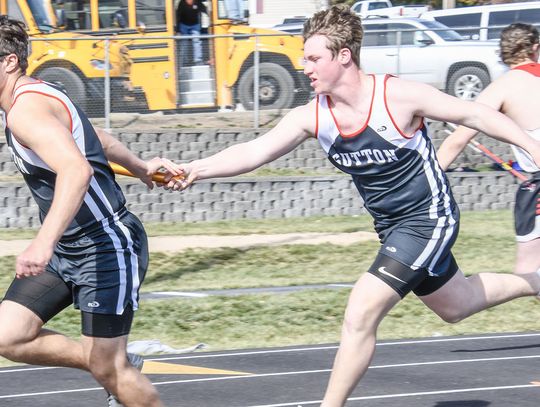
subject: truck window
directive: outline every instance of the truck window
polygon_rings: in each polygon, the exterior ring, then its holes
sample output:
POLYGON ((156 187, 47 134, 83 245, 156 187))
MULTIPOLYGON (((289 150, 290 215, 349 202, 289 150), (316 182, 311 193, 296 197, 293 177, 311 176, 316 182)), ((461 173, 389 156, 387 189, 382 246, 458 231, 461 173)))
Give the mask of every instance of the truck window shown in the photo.
POLYGON ((540 8, 538 9, 520 9, 495 12, 491 12, 489 16, 488 26, 490 27, 494 26, 494 28, 489 28, 488 33, 488 39, 499 39, 503 28, 508 25, 517 22, 527 23, 536 25, 538 23, 540 16, 540 8))
MULTIPOLYGON (((362 46, 389 46, 388 31, 388 24, 370 24, 364 26, 365 31, 363 41, 362 46)), ((393 35, 395 36, 395 32, 393 35)))
POLYGON ((388 8, 388 3, 386 2, 380 1, 382 2, 375 2, 369 3, 368 8, 368 10, 373 10, 377 9, 388 8))
POLYGON ((435 17, 436 20, 445 25, 452 28, 460 34, 463 38, 467 39, 471 39, 475 36, 479 36, 479 30, 471 27, 480 27, 481 23, 481 13, 470 13, 468 14, 455 15, 443 16, 439 16, 435 17))
POLYGON ((388 39, 390 45, 398 45, 398 37, 397 32, 401 32, 401 37, 399 45, 414 45, 415 43, 414 39, 416 31, 411 31, 416 27, 406 24, 389 24, 388 29, 392 31, 388 39))
POLYGON ((136 7, 136 16, 137 24, 144 24, 145 27, 149 28, 162 27, 166 27, 166 18, 165 5, 162 0, 138 0, 136 7))

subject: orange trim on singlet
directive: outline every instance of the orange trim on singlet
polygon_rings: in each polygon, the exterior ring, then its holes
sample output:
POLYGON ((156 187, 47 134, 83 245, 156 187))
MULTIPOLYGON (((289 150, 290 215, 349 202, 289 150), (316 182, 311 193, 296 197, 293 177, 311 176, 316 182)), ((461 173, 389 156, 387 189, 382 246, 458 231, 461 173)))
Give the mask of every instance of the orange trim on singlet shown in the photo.
MULTIPOLYGON (((73 134, 73 121, 70 110, 69 109, 63 100, 53 95, 51 95, 47 93, 42 92, 33 90, 27 90, 18 94, 12 104, 10 108, 10 113, 12 108, 15 104, 20 96, 26 93, 34 93, 53 98, 59 101, 64 107, 68 113, 69 118, 70 122, 70 133, 73 134)), ((8 118, 9 112, 6 116, 6 127, 10 127, 7 125, 8 123, 8 118)), ((22 145, 26 148, 29 148, 24 145, 22 145)), ((24 84, 20 86, 24 86, 26 84, 24 84)))
POLYGON ((371 100, 370 107, 367 118, 361 129, 350 134, 346 134, 342 131, 336 118, 331 107, 331 100, 330 96, 327 96, 327 103, 334 122, 338 130, 340 135, 344 138, 351 138, 359 134, 365 130, 368 125, 371 115, 374 101, 376 82, 375 76, 372 73, 367 76, 371 76, 373 80, 373 85, 372 96, 371 100))
POLYGON ((392 75, 387 74, 384 79, 384 93, 383 91, 384 102, 385 108, 387 112, 392 123, 401 136, 407 139, 409 139, 413 138, 415 133, 422 128, 424 124, 423 119, 421 119, 420 124, 413 132, 410 136, 407 136, 396 123, 389 109, 386 93, 387 87, 387 80, 391 77, 395 77, 392 75))
POLYGON ((537 77, 540 77, 540 64, 538 63, 531 62, 526 64, 520 65, 513 68, 511 69, 514 70, 519 70, 527 72, 537 77))
POLYGON ((315 138, 318 138, 319 119, 319 107, 318 109, 319 103, 319 95, 317 95, 316 98, 316 123, 315 134, 315 138))

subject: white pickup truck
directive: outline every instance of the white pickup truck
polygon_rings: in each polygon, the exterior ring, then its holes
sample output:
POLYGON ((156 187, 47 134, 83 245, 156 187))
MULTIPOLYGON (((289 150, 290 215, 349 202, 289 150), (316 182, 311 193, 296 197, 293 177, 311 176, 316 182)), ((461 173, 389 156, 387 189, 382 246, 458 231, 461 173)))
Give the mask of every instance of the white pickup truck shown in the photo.
POLYGON ((370 16, 395 17, 400 16, 417 17, 421 14, 430 10, 430 7, 426 5, 405 5, 393 6, 390 0, 362 0, 353 4, 351 8, 352 10, 363 18, 370 16))

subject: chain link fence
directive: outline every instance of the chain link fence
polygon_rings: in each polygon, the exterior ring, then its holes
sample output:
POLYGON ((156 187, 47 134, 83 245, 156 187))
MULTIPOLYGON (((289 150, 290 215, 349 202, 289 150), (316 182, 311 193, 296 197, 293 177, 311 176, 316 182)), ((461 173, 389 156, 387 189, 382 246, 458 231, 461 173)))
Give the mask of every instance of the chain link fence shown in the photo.
MULTIPOLYGON (((303 48, 301 36, 291 34, 254 35, 240 31, 236 35, 218 36, 202 34, 198 35, 165 37, 145 35, 98 37, 32 38, 32 47, 41 47, 45 62, 37 58, 30 61, 29 74, 60 86, 89 116, 105 118, 106 127, 110 127, 110 114, 120 112, 149 113, 153 112, 182 113, 221 111, 253 111, 253 127, 258 128, 260 110, 274 109, 279 114, 309 101, 313 96, 308 78, 303 73, 303 48)), ((364 23, 365 34, 360 59, 362 69, 367 73, 387 73, 428 84, 457 97, 473 100, 490 82, 506 71, 498 55, 498 42, 463 41, 456 31, 442 28, 435 23, 403 18, 389 21, 367 19, 364 23)))

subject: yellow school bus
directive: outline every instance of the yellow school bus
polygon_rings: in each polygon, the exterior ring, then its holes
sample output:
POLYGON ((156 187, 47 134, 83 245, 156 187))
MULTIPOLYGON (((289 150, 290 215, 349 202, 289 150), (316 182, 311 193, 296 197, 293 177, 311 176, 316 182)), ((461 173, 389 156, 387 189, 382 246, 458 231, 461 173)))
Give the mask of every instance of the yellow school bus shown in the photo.
POLYGON ((249 34, 277 34, 278 32, 250 27, 242 20, 228 18, 224 0, 207 0, 209 22, 208 33, 218 37, 204 40, 204 62, 194 65, 185 56, 190 53, 191 39, 175 39, 175 4, 173 0, 52 0, 57 13, 64 12, 61 23, 67 30, 89 35, 110 36, 127 48, 132 63, 130 81, 135 90, 142 90, 148 111, 230 107, 240 103, 247 109, 253 109, 253 88, 255 81, 255 41, 257 45, 259 65, 259 108, 288 108, 304 100, 309 93, 309 84, 302 72, 303 47, 301 38, 282 33, 279 37, 263 36, 256 39, 249 34))
MULTIPOLYGON (((94 37, 81 33, 68 32, 57 28, 56 16, 50 2, 41 0, 0 0, 0 13, 22 21, 26 24, 31 41, 30 45, 28 74, 56 84, 60 85, 80 107, 87 111, 96 113, 103 112, 104 105, 105 51, 105 42, 94 37)), ((136 97, 129 80, 131 65, 127 49, 114 41, 109 43, 109 67, 112 102, 112 107, 124 107, 126 103, 134 101, 136 97)))

